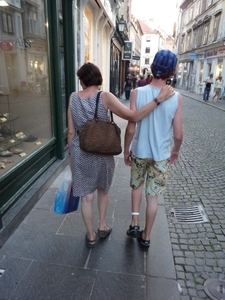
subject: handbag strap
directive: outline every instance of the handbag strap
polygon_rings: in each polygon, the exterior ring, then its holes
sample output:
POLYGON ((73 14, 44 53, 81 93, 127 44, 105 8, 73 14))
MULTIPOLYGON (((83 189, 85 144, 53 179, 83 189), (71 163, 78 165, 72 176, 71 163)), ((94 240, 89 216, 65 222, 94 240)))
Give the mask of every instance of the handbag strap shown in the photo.
POLYGON ((96 106, 95 110, 94 119, 97 120, 98 116, 97 118, 97 113, 99 101, 100 95, 102 91, 100 91, 97 93, 96 102, 96 106))
MULTIPOLYGON (((102 92, 103 91, 99 91, 96 98, 96 105, 94 119, 97 120, 98 118, 97 113, 99 101, 100 96, 102 92)), ((111 110, 110 111, 111 122, 114 123, 113 114, 111 110)))

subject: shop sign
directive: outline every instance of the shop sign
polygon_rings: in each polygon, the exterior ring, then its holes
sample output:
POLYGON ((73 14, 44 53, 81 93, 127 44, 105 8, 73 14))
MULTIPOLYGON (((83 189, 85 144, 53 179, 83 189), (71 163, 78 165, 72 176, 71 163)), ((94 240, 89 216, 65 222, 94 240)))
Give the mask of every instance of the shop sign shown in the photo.
POLYGON ((217 56, 217 49, 213 49, 213 50, 206 51, 204 54, 204 58, 215 56, 217 56))
POLYGON ((11 42, 7 41, 3 41, 0 43, 0 47, 3 51, 7 52, 12 51, 13 47, 13 44, 11 42))
POLYGON ((125 45, 124 43, 123 52, 122 59, 125 60, 132 60, 132 42, 128 41, 124 41, 125 45))
POLYGON ((189 59, 194 59, 192 60, 198 59, 198 54, 196 53, 189 53, 189 59))
POLYGON ((31 42, 30 40, 17 37, 15 41, 15 44, 17 48, 26 49, 30 49, 31 47, 31 42))
POLYGON ((218 55, 224 55, 225 53, 225 47, 221 48, 219 48, 218 51, 218 55))
POLYGON ((132 59, 135 60, 140 60, 140 56, 132 56, 132 59))

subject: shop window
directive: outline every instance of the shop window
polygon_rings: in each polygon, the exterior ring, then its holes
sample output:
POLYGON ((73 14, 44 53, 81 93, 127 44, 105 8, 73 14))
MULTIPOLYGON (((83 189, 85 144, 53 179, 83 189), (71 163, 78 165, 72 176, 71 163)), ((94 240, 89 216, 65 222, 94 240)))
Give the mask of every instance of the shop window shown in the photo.
POLYGON ((221 13, 217 15, 216 14, 213 28, 213 36, 212 41, 215 41, 217 39, 219 26, 221 15, 221 13))
POLYGON ((145 64, 149 64, 150 63, 150 59, 149 58, 145 58, 145 64))
POLYGON ((4 32, 6 33, 13 34, 13 23, 12 14, 10 13, 3 12, 2 15, 2 27, 4 32))
POLYGON ((84 37, 85 55, 85 62, 91 61, 91 25, 90 25, 92 22, 92 13, 88 7, 85 7, 84 25, 84 37))
POLYGON ((18 7, 10 7, 10 13, 4 13, 0 14, 0 21, 3 31, 14 35, 9 37, 5 33, 4 40, 0 40, 0 135, 0 176, 19 163, 30 156, 51 139, 53 135, 52 130, 52 120, 49 87, 48 54, 45 21, 45 14, 44 1, 40 1, 38 9, 36 3, 28 0, 23 8, 17 3, 18 7), (16 25, 13 31, 13 21, 16 25))
POLYGON ((150 53, 150 47, 146 47, 145 49, 145 53, 150 53))
POLYGON ((203 63, 201 62, 200 66, 199 79, 198 84, 202 84, 203 80, 202 76, 203 72, 203 63))
POLYGON ((224 60, 220 59, 219 58, 216 70, 216 77, 219 78, 217 77, 222 76, 223 65, 223 61, 224 60))

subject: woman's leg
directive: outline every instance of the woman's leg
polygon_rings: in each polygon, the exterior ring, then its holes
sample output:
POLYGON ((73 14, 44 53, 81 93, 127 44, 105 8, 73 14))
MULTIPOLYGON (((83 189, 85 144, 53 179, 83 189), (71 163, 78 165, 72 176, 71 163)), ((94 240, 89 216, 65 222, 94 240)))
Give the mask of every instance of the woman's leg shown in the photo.
POLYGON ((90 195, 83 196, 81 202, 81 209, 82 215, 87 231, 87 235, 89 240, 94 240, 96 239, 96 235, 93 228, 93 204, 94 194, 88 194, 90 195))
POLYGON ((109 198, 108 194, 105 194, 103 190, 104 189, 98 188, 98 200, 99 218, 99 230, 103 230, 107 229, 106 216, 108 206, 108 202, 109 198))

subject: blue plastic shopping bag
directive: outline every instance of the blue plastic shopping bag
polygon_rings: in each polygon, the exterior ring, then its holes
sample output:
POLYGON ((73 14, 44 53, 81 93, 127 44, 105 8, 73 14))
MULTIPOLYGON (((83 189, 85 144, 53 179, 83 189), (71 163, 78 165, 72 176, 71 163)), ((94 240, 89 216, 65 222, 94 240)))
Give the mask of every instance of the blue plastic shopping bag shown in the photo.
POLYGON ((54 207, 54 212, 60 214, 65 214, 74 211, 78 209, 79 199, 81 197, 75 197, 73 196, 72 187, 72 176, 70 168, 68 168, 65 172, 62 183, 60 184, 59 188, 56 193, 54 207))

